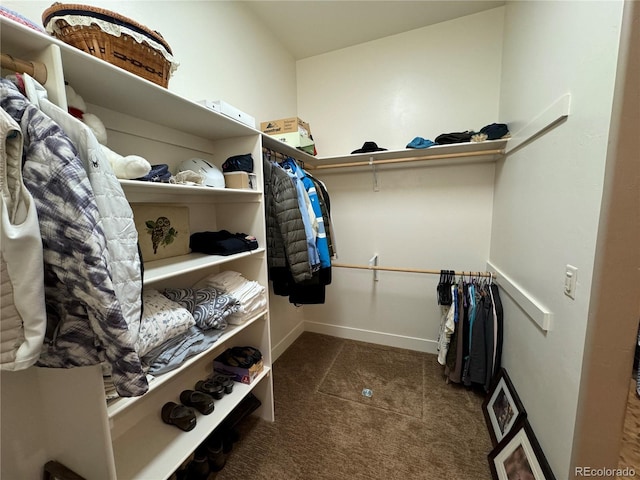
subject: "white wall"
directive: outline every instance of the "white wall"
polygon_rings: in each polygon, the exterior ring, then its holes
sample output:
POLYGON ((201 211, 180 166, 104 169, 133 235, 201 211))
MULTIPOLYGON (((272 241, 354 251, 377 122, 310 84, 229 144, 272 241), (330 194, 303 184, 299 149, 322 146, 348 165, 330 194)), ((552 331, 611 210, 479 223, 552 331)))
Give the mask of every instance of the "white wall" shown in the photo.
MULTIPOLYGON (((175 58, 181 64, 169 83, 168 89, 192 100, 208 99, 213 100, 221 99, 254 117, 258 128, 260 121, 297 115, 295 60, 245 6, 238 2, 224 1, 139 1, 122 1, 80 2, 86 5, 92 5, 124 15, 160 33, 171 47, 175 58)), ((42 25, 41 13, 54 2, 48 1, 10 1, 2 1, 3 6, 22 14, 38 25, 42 25)))
POLYGON ((478 129, 497 120, 497 101, 499 97, 503 7, 484 12, 298 61, 297 66, 298 112, 303 121, 309 121, 319 156, 345 155, 362 146, 365 141, 374 141, 380 146, 391 150, 403 149, 416 135, 433 140, 440 133, 478 129))
POLYGON ((515 132, 568 92, 572 95, 571 114, 567 121, 497 164, 490 260, 554 313, 552 331, 544 333, 507 297, 503 299, 506 317, 503 361, 528 412, 530 420, 557 478, 568 478, 589 305, 614 86, 622 6, 621 2, 511 2, 506 8, 500 108, 500 119, 510 124, 515 132), (575 301, 563 294, 565 264, 578 267, 578 285, 575 301))
POLYGON ((591 300, 577 414, 572 456, 572 467, 591 465, 617 467, 620 461, 620 447, 629 393, 629 386, 634 354, 637 344, 638 320, 640 316, 640 250, 636 247, 640 234, 640 166, 638 151, 638 133, 640 129, 640 28, 640 2, 625 2, 616 84, 604 182, 603 198, 596 250, 596 260, 591 291, 591 300))
MULTIPOLYGON (((503 8, 493 10, 303 60, 298 62, 298 94, 299 116, 310 124, 321 155, 346 154, 371 139, 390 149, 402 148, 415 136, 434 137, 433 133, 480 127, 498 120, 503 8)), ((373 191, 373 175, 367 170, 325 170, 316 175, 326 183, 330 198, 340 263, 365 264, 374 253, 379 254, 381 266, 485 271, 488 258, 492 217, 494 164, 446 165, 405 168, 380 167, 378 173, 379 192, 373 191)), ((327 299, 324 305, 304 306, 305 329, 351 338, 434 352, 440 321, 440 313, 436 298, 437 275, 379 272, 380 281, 374 283, 370 271, 333 268, 333 283, 327 287, 327 299)))
MULTIPOLYGON (((373 177, 369 171, 349 172, 342 170, 318 175, 325 182, 331 198, 332 214, 340 263, 366 265, 371 256, 378 253, 380 266, 422 269, 445 269, 484 271, 489 252, 494 165, 485 163, 469 165, 426 166, 414 168, 379 168, 378 175, 379 192, 373 191, 373 177)), ((333 283, 327 287, 327 300, 325 304, 304 306, 305 330, 435 353, 440 321, 440 310, 437 304, 436 289, 439 277, 435 275, 379 271, 379 281, 374 283, 371 271, 333 268, 333 283)))

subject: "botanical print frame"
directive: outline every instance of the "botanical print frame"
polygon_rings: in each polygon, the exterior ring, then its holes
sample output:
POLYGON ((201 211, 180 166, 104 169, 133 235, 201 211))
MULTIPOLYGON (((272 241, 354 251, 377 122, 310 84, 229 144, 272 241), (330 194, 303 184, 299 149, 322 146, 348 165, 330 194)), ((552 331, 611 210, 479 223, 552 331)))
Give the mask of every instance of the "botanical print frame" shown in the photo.
POLYGON ((521 419, 511 428, 509 432, 488 456, 491 471, 493 480, 555 480, 553 473, 529 423, 526 419, 521 419))
POLYGON ((493 446, 496 446, 509 432, 513 426, 519 421, 526 418, 526 412, 505 369, 501 368, 495 376, 492 382, 492 385, 482 406, 483 412, 491 438, 493 446))

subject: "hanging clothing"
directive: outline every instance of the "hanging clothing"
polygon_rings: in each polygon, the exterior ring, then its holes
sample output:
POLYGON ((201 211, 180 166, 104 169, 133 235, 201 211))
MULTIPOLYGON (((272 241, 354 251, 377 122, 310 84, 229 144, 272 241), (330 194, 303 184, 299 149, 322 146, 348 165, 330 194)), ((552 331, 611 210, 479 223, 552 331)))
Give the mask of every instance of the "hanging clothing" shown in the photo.
POLYGON ((487 362, 488 358, 493 358, 493 318, 491 297, 488 293, 486 289, 482 289, 481 298, 477 307, 477 311, 472 332, 473 339, 472 343, 472 347, 469 353, 469 364, 467 384, 476 383, 484 385, 486 380, 488 367, 487 362))
POLYGON ((35 203, 31 195, 24 184, 22 173, 23 136, 19 126, 4 110, 0 109, 0 152, 1 156, 0 173, 0 213, 1 219, 0 242, 1 252, 0 261, 1 295, 0 326, 0 369, 5 370, 22 370, 34 365, 39 358, 46 329, 46 318, 42 242, 35 203))
MULTIPOLYGON (((441 306, 442 316, 439 338, 438 339, 438 361, 441 365, 445 365, 451 339, 455 329, 454 315, 455 311, 455 307, 451 304, 441 306)), ((450 289, 452 299, 455 294, 456 287, 452 285, 448 287, 450 289)))
MULTIPOLYGON (((329 198, 325 188, 318 194, 317 183, 292 159, 288 159, 281 165, 271 162, 268 154, 264 154, 263 159, 265 174, 265 201, 267 208, 267 228, 269 271, 269 278, 272 282, 274 295, 288 296, 290 302, 297 305, 306 304, 319 304, 325 302, 326 286, 331 283, 331 275, 329 242, 325 227, 330 219, 328 208, 329 198), (304 229, 304 237, 307 249, 307 263, 304 268, 305 276, 299 275, 290 263, 280 261, 277 252, 272 252, 271 241, 275 248, 280 248, 278 242, 282 240, 282 249, 290 248, 285 235, 278 236, 283 219, 272 213, 283 207, 283 198, 278 198, 278 194, 286 190, 287 194, 289 220, 294 219, 299 228, 304 229), (297 212, 294 205, 298 205, 297 212)), ((300 251, 301 245, 295 245, 300 251)), ((299 244, 300 237, 296 237, 299 244)))
POLYGON ((456 327, 456 337, 455 360, 449 374, 449 380, 455 383, 461 383, 464 364, 464 360, 468 352, 468 331, 469 327, 468 312, 468 304, 465 297, 467 293, 467 287, 462 280, 458 285, 457 291, 458 321, 456 327))
POLYGON ((24 182, 34 199, 36 205, 43 245, 45 298, 47 311, 47 326, 44 344, 38 362, 38 366, 67 368, 109 362, 115 386, 120 396, 136 396, 144 394, 148 389, 148 383, 112 285, 110 269, 104 254, 108 244, 99 223, 100 216, 89 180, 74 145, 57 125, 28 101, 10 81, 0 78, 0 106, 20 125, 24 139, 24 157, 23 172, 24 182))
POLYGON ((330 256, 329 252, 324 219, 315 184, 312 179, 307 176, 305 171, 297 165, 293 159, 287 159, 282 165, 285 170, 290 171, 300 180, 306 192, 311 203, 313 215, 317 226, 317 234, 315 240, 315 244, 319 258, 320 268, 327 268, 331 266, 330 256))
POLYGON ((451 295, 446 295, 443 288, 446 284, 441 275, 441 281, 438 287, 438 303, 451 301, 451 307, 443 307, 438 345, 438 362, 445 366, 444 373, 448 380, 455 383, 462 383, 466 386, 480 385, 485 391, 489 390, 493 378, 501 366, 503 334, 503 312, 498 286, 492 283, 488 285, 474 280, 466 283, 462 277, 450 287, 451 295))
POLYGON ((503 309, 498 286, 495 284, 490 284, 490 290, 494 312, 494 327, 495 337, 493 365, 491 378, 486 379, 489 381, 485 384, 487 392, 490 386, 492 378, 496 375, 501 368, 501 364, 503 341, 503 309))
POLYGON ((463 316, 462 307, 460 300, 460 287, 456 283, 452 301, 452 308, 454 308, 454 322, 455 326, 453 334, 452 334, 446 359, 445 374, 450 380, 455 377, 455 369, 457 360, 458 348, 458 343, 460 342, 461 330, 461 320, 463 316))
POLYGON ((264 188, 266 215, 267 239, 267 259, 271 279, 283 277, 286 270, 290 273, 294 281, 304 281, 312 277, 306 238, 306 233, 299 207, 298 198, 295 186, 286 172, 263 157, 264 177, 264 188), (273 269, 281 269, 280 273, 273 269))
POLYGON ((88 126, 48 100, 46 89, 26 74, 22 75, 28 100, 61 127, 77 149, 93 191, 100 216, 99 225, 103 231, 107 242, 107 247, 104 254, 111 273, 113 288, 132 336, 132 342, 137 343, 142 313, 142 278, 141 263, 138 247, 138 233, 135 226, 133 212, 119 182, 112 169, 109 161, 95 136, 88 126))
POLYGON ((321 266, 320 254, 317 242, 319 231, 319 226, 312 202, 303 181, 303 177, 294 160, 288 159, 279 165, 290 177, 296 188, 298 195, 299 206, 305 227, 307 236, 307 243, 312 271, 317 271, 321 266))
POLYGON ((333 232, 334 230, 331 218, 330 203, 329 195, 324 184, 320 181, 305 171, 305 175, 314 182, 316 189, 324 222, 325 231, 326 231, 327 245, 329 252, 330 259, 337 259, 337 249, 333 232))

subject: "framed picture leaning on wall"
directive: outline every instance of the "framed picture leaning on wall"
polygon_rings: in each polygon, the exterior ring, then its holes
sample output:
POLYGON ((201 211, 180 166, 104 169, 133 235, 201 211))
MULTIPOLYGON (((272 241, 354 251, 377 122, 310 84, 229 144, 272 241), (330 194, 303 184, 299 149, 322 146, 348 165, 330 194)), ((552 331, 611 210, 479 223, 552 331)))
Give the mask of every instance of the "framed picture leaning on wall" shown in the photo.
POLYGON ((492 385, 482 406, 483 412, 491 438, 494 447, 508 434, 511 429, 518 421, 526 418, 526 412, 505 369, 501 368, 495 376, 492 382, 492 385))
POLYGON ((530 425, 526 419, 521 419, 513 425, 509 432, 488 456, 491 471, 493 480, 556 480, 530 425))

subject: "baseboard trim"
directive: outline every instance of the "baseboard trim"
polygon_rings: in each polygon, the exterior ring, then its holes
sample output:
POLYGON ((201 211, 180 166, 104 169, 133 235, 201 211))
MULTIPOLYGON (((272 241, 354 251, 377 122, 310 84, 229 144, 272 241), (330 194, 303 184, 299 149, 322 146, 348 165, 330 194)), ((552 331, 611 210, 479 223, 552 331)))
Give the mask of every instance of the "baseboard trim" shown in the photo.
POLYGON ((294 342, 305 330, 305 322, 301 322, 297 325, 276 345, 272 347, 271 354, 271 359, 272 363, 276 361, 280 355, 286 351, 294 342))
POLYGON ((316 322, 304 321, 304 331, 329 335, 336 337, 388 346, 400 348, 434 354, 437 354, 437 341, 381 332, 327 324, 316 322))

